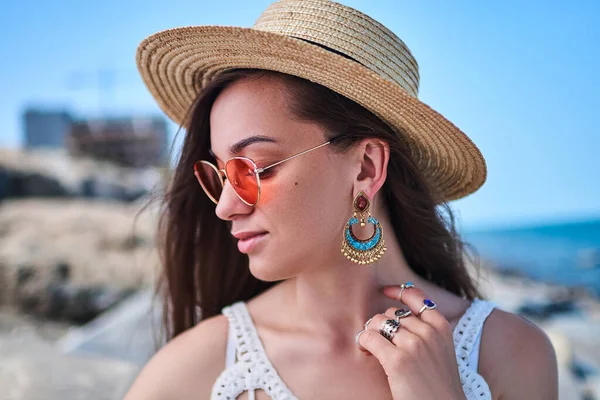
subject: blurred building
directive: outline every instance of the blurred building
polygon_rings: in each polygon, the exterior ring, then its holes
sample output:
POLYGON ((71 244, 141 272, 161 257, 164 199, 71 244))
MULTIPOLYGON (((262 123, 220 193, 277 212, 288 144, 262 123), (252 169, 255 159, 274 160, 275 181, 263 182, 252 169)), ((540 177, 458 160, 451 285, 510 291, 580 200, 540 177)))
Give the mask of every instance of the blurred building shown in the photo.
POLYGON ((86 155, 114 162, 121 165, 135 167, 142 167, 154 165, 163 165, 167 163, 169 143, 166 120, 161 117, 123 117, 119 118, 101 118, 75 121, 72 125, 67 146, 70 153, 77 155, 86 155))
POLYGON ((29 149, 42 147, 49 148, 64 148, 71 128, 72 120, 71 115, 65 111, 53 111, 34 108, 27 108, 23 115, 24 131, 25 135, 24 146, 29 149))
POLYGON ((158 116, 133 116, 90 118, 77 118, 63 110, 48 110, 41 108, 28 108, 23 112, 24 132, 24 147, 28 149, 43 148, 66 149, 73 155, 85 155, 114 162, 121 165, 135 167, 142 167, 167 164, 169 143, 167 123, 164 117, 158 116))

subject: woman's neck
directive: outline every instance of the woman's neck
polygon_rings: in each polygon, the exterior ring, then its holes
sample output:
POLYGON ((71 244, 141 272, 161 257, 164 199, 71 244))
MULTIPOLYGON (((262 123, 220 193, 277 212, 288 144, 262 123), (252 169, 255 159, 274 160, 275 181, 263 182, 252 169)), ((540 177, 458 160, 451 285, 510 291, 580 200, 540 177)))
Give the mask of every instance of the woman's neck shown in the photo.
MULTIPOLYGON (((423 285, 422 279, 409 268, 391 227, 384 219, 380 219, 384 234, 387 250, 381 259, 372 264, 358 265, 347 260, 337 251, 330 257, 328 262, 298 276, 282 283, 286 290, 287 297, 285 301, 289 310, 293 310, 294 319, 300 325, 298 329, 319 331, 322 335, 329 332, 334 336, 342 331, 347 335, 347 326, 360 328, 369 317, 375 314, 384 312, 389 307, 402 305, 400 303, 384 296, 382 288, 387 285, 397 285, 410 280, 416 285, 423 285)), ((371 232, 358 230, 354 233, 360 237, 369 236, 371 232)))

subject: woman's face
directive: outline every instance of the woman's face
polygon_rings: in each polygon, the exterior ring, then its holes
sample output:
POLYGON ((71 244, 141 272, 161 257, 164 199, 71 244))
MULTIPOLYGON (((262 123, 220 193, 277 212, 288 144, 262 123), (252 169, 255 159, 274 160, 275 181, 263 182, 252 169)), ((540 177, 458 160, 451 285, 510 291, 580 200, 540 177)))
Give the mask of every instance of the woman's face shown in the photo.
MULTIPOLYGON (((336 155, 328 145, 285 162, 266 171, 261 176, 261 194, 257 206, 248 206, 239 199, 227 180, 215 212, 220 219, 231 222, 232 234, 243 234, 247 232, 265 232, 258 238, 240 241, 238 248, 249 256, 251 273, 259 279, 266 281, 287 279, 327 263, 338 262, 343 258, 340 252, 343 228, 352 213, 353 175, 350 153, 336 155)), ((317 124, 295 120, 288 109, 285 84, 273 76, 256 79, 238 81, 225 89, 215 101, 210 115, 211 149, 218 158, 218 168, 224 168, 224 162, 234 156, 250 157, 261 168, 327 141, 322 130, 317 124), (243 140, 256 136, 265 137, 269 141, 256 141, 240 149, 238 153, 231 152, 233 146, 243 140)))

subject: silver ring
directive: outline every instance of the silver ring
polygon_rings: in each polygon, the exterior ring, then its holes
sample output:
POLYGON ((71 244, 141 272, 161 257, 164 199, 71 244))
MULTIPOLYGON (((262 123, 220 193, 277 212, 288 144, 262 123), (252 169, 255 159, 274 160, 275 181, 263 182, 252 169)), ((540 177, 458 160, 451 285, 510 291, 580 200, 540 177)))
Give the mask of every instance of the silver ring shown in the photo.
POLYGON ((424 304, 422 308, 419 311, 417 315, 417 317, 420 317, 423 312, 427 310, 432 310, 436 308, 437 306, 434 302, 429 299, 425 299, 423 302, 424 304))
MULTIPOLYGON (((365 322, 364 326, 365 330, 368 329, 368 324, 372 321, 373 317, 369 318, 369 320, 365 322)), ((380 315, 386 316, 385 313, 380 313, 380 315)))
POLYGON ((413 314, 412 313, 412 312, 413 311, 402 308, 397 310, 396 310, 394 314, 395 314, 395 318, 398 323, 399 323, 401 318, 405 318, 413 314))
POLYGON ((410 281, 400 285, 401 289, 398 298, 399 301, 402 302, 402 295, 404 290, 409 288, 413 288, 416 286, 411 282, 410 281))
POLYGON ((395 332, 399 329, 400 325, 397 321, 392 319, 388 319, 383 322, 379 331, 381 335, 390 341, 392 341, 395 335, 395 332))
POLYGON ((360 349, 364 351, 369 351, 364 348, 364 347, 360 345, 359 340, 360 335, 365 332, 366 332, 366 329, 359 331, 355 336, 355 341, 359 348, 360 349))

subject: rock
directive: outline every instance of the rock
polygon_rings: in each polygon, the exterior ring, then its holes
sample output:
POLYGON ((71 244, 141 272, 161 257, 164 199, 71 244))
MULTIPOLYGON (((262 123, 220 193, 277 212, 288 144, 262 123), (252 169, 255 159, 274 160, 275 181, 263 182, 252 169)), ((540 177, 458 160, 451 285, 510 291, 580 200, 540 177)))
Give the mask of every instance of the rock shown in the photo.
POLYGON ((589 365, 600 372, 600 319, 597 315, 591 314, 589 310, 584 308, 579 314, 570 315, 566 314, 548 320, 543 323, 544 329, 550 329, 556 332, 560 332, 568 338, 570 342, 575 354, 579 361, 589 365))
POLYGON ((598 374, 599 372, 595 366, 591 363, 577 358, 573 360, 573 361, 570 367, 571 368, 571 372, 578 380, 582 381, 586 381, 598 374))
POLYGON ((137 216, 141 205, 76 199, 54 200, 29 200, 6 201, 0 205, 0 279, 3 284, 0 296, 1 304, 19 308, 29 313, 55 318, 67 318, 79 322, 88 321, 138 288, 153 285, 159 266, 158 256, 154 244, 156 217, 151 207, 137 216))
POLYGON ((9 186, 10 184, 10 179, 9 174, 5 168, 0 168, 0 200, 6 197, 7 197, 11 190, 9 186))
POLYGON ((527 276, 520 270, 512 266, 504 265, 498 265, 494 266, 494 272, 505 277, 514 278, 527 278, 527 276))
POLYGON ((135 288, 118 289, 110 287, 97 285, 93 286, 74 285, 69 283, 57 283, 49 284, 45 301, 46 308, 41 310, 41 314, 50 318, 68 320, 77 323, 86 323, 110 308, 134 292, 135 288))
POLYGON ((530 321, 534 323, 547 333, 556 351, 559 375, 559 396, 560 400, 600 399, 597 395, 597 377, 600 366, 600 302, 588 289, 573 287, 564 287, 498 273, 494 268, 482 267, 477 271, 473 265, 469 265, 470 274, 474 277, 484 295, 504 310, 514 313, 522 311, 533 317, 530 321), (527 306, 532 304, 538 307, 532 314, 527 306), (551 315, 547 318, 540 318, 551 315))
POLYGON ((116 182, 113 182, 107 179, 97 178, 87 178, 82 181, 82 196, 88 198, 110 199, 114 199, 127 202, 133 201, 147 194, 147 190, 139 187, 128 187, 116 182))
POLYGON ((37 318, 33 316, 21 313, 14 309, 4 307, 0 307, 0 341, 4 338, 13 336, 16 337, 23 336, 24 333, 28 335, 33 335, 47 343, 52 344, 63 337, 68 331, 71 326, 69 323, 62 321, 55 321, 37 318))
POLYGON ((575 380, 571 374, 567 366, 564 366, 559 364, 558 369, 558 387, 559 391, 558 395, 558 399, 563 400, 582 400, 581 393, 582 389, 580 383, 575 380))
POLYGON ((11 197, 68 197, 75 194, 67 188, 63 186, 59 180, 53 177, 44 175, 40 173, 34 173, 23 171, 13 170, 0 166, 0 199, 11 197))
POLYGON ((588 400, 596 400, 600 399, 600 373, 590 378, 584 385, 582 391, 582 398, 588 400))
POLYGON ((154 167, 140 168, 128 168, 86 157, 77 157, 67 154, 64 150, 36 149, 21 150, 5 149, 0 149, 0 200, 12 198, 47 197, 77 197, 107 199, 130 202, 138 199, 148 194, 154 189, 159 190, 162 182, 160 169, 154 167))
POLYGON ((140 286, 132 282, 130 286, 122 288, 114 287, 109 284, 74 284, 68 280, 69 274, 66 263, 59 263, 52 274, 42 279, 35 280, 35 268, 31 266, 23 266, 18 269, 17 276, 17 282, 13 302, 22 312, 43 316, 47 318, 67 320, 77 323, 86 323, 131 294, 140 286))
POLYGON ((569 313, 577 310, 577 307, 574 301, 570 300, 563 300, 555 301, 547 300, 549 301, 535 303, 533 302, 529 302, 520 306, 517 311, 518 313, 528 317, 532 317, 540 319, 544 319, 559 313, 569 313))

